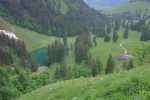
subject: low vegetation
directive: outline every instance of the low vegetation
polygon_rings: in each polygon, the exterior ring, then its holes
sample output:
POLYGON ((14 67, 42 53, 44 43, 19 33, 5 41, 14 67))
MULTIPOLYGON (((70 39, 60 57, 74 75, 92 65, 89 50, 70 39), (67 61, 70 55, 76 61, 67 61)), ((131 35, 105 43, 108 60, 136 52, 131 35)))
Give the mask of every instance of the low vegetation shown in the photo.
POLYGON ((131 99, 140 99, 145 100, 149 99, 150 95, 149 84, 150 79, 149 76, 150 70, 149 65, 145 65, 134 69, 134 70, 128 72, 124 71, 123 71, 119 73, 115 73, 111 75, 105 76, 105 75, 94 77, 96 78, 81 78, 67 81, 59 82, 55 84, 51 84, 36 90, 37 91, 32 92, 22 96, 23 97, 18 98, 18 100, 38 100, 45 99, 43 100, 56 99, 67 100, 76 99, 87 100, 103 99, 108 100, 113 99, 111 100, 118 99, 124 100, 131 99))

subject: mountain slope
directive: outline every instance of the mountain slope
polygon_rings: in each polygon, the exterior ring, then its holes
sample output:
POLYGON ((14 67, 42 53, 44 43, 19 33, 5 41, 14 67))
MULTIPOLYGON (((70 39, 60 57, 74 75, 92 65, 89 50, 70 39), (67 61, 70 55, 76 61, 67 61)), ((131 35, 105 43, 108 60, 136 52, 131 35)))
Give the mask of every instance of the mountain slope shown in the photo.
POLYGON ((61 82, 54 84, 48 85, 37 90, 31 93, 24 95, 17 100, 55 100, 59 99, 64 100, 72 100, 76 99, 83 100, 94 100, 98 99, 111 100, 130 100, 130 99, 134 100, 139 99, 144 100, 148 99, 150 95, 149 86, 150 77, 149 79, 150 72, 150 68, 148 64, 147 66, 144 67, 144 66, 136 68, 134 70, 127 72, 114 73, 114 74, 106 76, 98 76, 94 78, 83 78, 72 80, 61 82))
POLYGON ((134 12, 139 11, 137 12, 141 11, 139 12, 145 12, 147 9, 150 13, 150 2, 140 1, 136 2, 129 2, 119 6, 115 8, 109 9, 103 9, 103 12, 106 13, 116 13, 129 12, 134 12))
POLYGON ((0 19, 0 28, 2 28, 2 29, 16 33, 17 36, 24 41, 27 48, 28 53, 29 52, 40 48, 47 47, 49 43, 50 45, 54 39, 55 41, 55 37, 50 37, 43 34, 39 34, 33 31, 31 31, 27 29, 22 28, 15 25, 10 24, 9 22, 1 18, 0 19))
POLYGON ((100 26, 103 27, 105 20, 104 21, 105 16, 102 16, 104 15, 97 13, 99 12, 89 7, 81 0, 33 0, 0 0, 0 16, 2 16, 4 17, 12 23, 23 27, 32 30, 36 31, 40 33, 44 33, 48 35, 54 35, 61 36, 65 33, 68 33, 68 35, 73 36, 78 34, 87 32, 100 33, 101 31, 100 26))
POLYGON ((84 0, 87 4, 94 8, 98 9, 107 8, 115 7, 119 5, 129 1, 130 0, 113 0, 113 3, 112 0, 84 0))

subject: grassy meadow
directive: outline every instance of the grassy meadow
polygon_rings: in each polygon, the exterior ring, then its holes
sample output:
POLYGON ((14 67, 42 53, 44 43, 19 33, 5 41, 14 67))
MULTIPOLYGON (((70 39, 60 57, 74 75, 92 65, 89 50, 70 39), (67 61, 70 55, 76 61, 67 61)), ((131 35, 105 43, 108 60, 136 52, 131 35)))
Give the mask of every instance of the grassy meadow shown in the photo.
POLYGON ((140 2, 128 3, 123 4, 118 7, 114 8, 107 8, 102 10, 102 12, 107 14, 118 13, 129 11, 130 12, 141 11, 142 12, 146 10, 147 9, 150 13, 150 3, 149 2, 145 2, 144 1, 140 2))

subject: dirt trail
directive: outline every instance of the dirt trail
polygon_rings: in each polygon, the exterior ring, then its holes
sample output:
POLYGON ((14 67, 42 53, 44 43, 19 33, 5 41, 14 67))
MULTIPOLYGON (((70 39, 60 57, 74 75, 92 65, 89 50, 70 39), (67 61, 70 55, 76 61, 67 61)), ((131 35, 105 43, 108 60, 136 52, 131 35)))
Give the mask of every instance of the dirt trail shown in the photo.
POLYGON ((123 45, 129 41, 127 39, 127 41, 120 43, 119 47, 124 50, 124 54, 127 55, 128 55, 127 52, 128 51, 123 45))

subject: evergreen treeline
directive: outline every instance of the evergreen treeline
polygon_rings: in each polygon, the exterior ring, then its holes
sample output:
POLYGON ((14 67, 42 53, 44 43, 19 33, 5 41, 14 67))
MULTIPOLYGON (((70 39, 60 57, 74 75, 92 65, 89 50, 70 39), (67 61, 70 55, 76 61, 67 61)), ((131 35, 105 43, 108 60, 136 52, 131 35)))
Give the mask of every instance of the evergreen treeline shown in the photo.
POLYGON ((11 55, 6 52, 1 48, 0 49, 0 65, 9 65, 13 64, 13 60, 11 56, 11 55))
POLYGON ((3 34, 0 34, 0 65, 4 65, 7 66, 5 65, 14 66, 18 66, 29 67, 32 71, 36 71, 38 65, 31 59, 29 54, 27 52, 26 47, 24 43, 24 41, 20 40, 21 39, 16 40, 12 38, 10 38, 7 36, 3 34))
POLYGON ((97 35, 102 36, 103 35, 103 31, 106 21, 105 23, 106 16, 105 16, 101 14, 97 11, 89 7, 81 0, 0 0, 0 15, 7 18, 9 21, 25 28, 49 35, 63 36, 64 33, 68 33, 69 36, 73 36, 81 33, 92 32, 97 35))
POLYGON ((1 61, 0 59, 0 64, 9 65, 16 63, 18 63, 21 65, 25 65, 27 64, 27 60, 29 57, 27 52, 26 49, 24 42, 21 40, 16 40, 12 38, 11 40, 8 36, 7 36, 3 34, 0 34, 0 57, 1 61), (18 58, 19 60, 20 61, 16 62, 17 60, 18 58), (16 55, 16 57, 13 56, 16 55))

